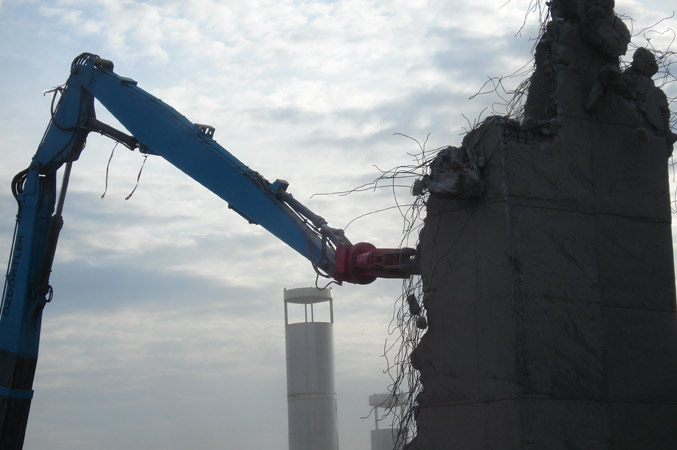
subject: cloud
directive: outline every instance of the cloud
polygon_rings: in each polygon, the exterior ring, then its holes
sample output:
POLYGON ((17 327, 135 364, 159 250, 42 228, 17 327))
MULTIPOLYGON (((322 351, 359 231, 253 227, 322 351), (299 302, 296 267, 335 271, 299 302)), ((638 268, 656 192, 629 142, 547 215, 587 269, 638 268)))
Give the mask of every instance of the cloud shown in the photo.
MULTIPOLYGON (((41 2, 0 1, 0 55, 4 78, 0 93, 6 107, 0 110, 0 185, 7 186, 12 175, 28 165, 49 119, 49 99, 41 93, 66 80, 71 59, 84 50, 114 60, 116 73, 136 79, 139 86, 167 102, 192 121, 216 126, 216 141, 269 180, 288 179, 292 194, 335 226, 344 226, 356 217, 394 204, 391 188, 341 196, 312 194, 346 191, 374 180, 385 169, 415 163, 416 143, 393 133, 404 133, 423 142, 430 133, 427 149, 459 144, 468 121, 489 113, 495 97, 481 96, 469 101, 489 76, 507 75, 528 61, 536 30, 533 15, 521 36, 514 37, 524 21, 525 5, 512 2, 427 1, 231 2, 210 0, 146 2, 135 0, 68 0, 41 2)), ((286 407, 283 350, 282 288, 312 285, 316 279, 309 263, 260 227, 251 226, 216 197, 159 157, 149 157, 133 198, 124 200, 134 187, 143 158, 118 147, 108 172, 108 189, 105 199, 106 167, 114 144, 99 136, 89 136, 87 147, 74 167, 65 209, 65 223, 51 280, 57 296, 45 309, 43 340, 26 448, 175 448, 218 447, 276 449, 286 440, 286 407)), ((342 447, 367 450, 372 422, 358 419, 368 413, 367 395, 385 390, 389 382, 382 353, 400 284, 395 280, 381 280, 367 286, 346 286, 335 289, 335 347, 342 447)), ((400 242, 403 224, 398 211, 393 210, 359 218, 346 229, 350 239, 389 247, 400 242)), ((663 17, 661 2, 617 1, 618 9, 638 18, 637 30, 663 17)), ((1 191, 0 254, 8 254, 16 205, 8 190, 1 191)), ((407 184, 396 190, 401 205, 410 202, 407 184)), ((97 105, 97 118, 117 126, 116 120, 97 105)), ((666 37, 652 34, 653 43, 666 37)))

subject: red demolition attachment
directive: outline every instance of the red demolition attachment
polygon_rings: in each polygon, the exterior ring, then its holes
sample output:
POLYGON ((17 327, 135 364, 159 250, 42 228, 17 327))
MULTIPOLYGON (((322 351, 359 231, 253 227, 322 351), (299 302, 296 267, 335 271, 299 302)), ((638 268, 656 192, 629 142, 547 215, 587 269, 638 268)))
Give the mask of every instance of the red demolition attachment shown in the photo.
POLYGON ((417 273, 417 267, 415 259, 416 250, 411 248, 389 249, 378 249, 370 243, 359 243, 354 245, 345 245, 339 244, 336 249, 336 259, 333 278, 340 283, 344 281, 359 284, 367 284, 372 282, 377 278, 406 278, 417 273))

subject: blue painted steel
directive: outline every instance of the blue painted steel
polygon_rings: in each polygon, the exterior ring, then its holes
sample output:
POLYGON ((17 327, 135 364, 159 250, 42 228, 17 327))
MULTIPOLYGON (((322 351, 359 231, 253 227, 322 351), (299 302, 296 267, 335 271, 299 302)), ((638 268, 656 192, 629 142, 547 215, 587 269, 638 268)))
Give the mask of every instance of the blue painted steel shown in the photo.
POLYGON ((318 230, 308 224, 284 203, 277 199, 270 183, 265 178, 242 163, 207 134, 202 133, 199 126, 189 121, 172 107, 112 72, 89 63, 78 67, 74 76, 83 88, 101 102, 139 142, 142 151, 161 156, 224 200, 228 202, 230 207, 253 223, 259 224, 324 270, 330 273, 333 268, 333 258, 331 254, 322 262, 322 240, 318 230))
POLYGON ((86 136, 92 129, 90 119, 95 117, 94 99, 99 100, 137 140, 140 152, 161 156, 227 202, 229 206, 251 222, 261 225, 325 272, 331 274, 334 268, 335 250, 322 235, 329 234, 330 242, 349 242, 339 237, 316 215, 312 214, 313 225, 303 215, 303 210, 297 212, 275 196, 279 189, 286 189, 287 182, 277 181, 272 184, 238 160, 212 138, 213 128, 192 123, 170 106, 139 88, 133 80, 121 77, 112 72, 112 63, 103 62, 93 55, 83 54, 74 61, 71 72, 49 126, 26 174, 14 188, 19 206, 16 233, 0 309, 0 369, 0 405, 4 405, 0 416, 0 444, 21 449, 25 427, 29 404, 7 403, 3 399, 14 398, 29 399, 37 360, 42 311, 49 297, 47 284, 40 286, 40 280, 49 281, 43 272, 46 266, 49 271, 48 248, 49 223, 55 207, 57 170, 65 163, 77 160, 84 147, 86 136), (14 422, 23 422, 24 430, 10 424, 8 417, 14 417, 14 422))
POLYGON ((49 220, 53 211, 55 187, 55 176, 40 176, 38 163, 34 161, 30 166, 21 196, 16 234, 4 289, 0 319, 0 349, 6 350, 25 358, 37 357, 41 313, 46 298, 38 296, 35 284, 38 279, 43 259, 46 239, 48 235, 49 220))
POLYGON ((276 197, 276 190, 287 183, 278 181, 271 183, 237 159, 213 139, 209 129, 191 122, 173 108, 140 88, 134 80, 119 76, 110 70, 95 64, 92 56, 75 61, 53 118, 33 159, 23 191, 19 197, 20 208, 16 242, 8 273, 8 283, 3 294, 2 316, 0 320, 0 348, 28 357, 37 356, 40 313, 45 301, 37 295, 35 285, 42 263, 49 219, 54 210, 56 170, 66 162, 77 160, 84 146, 89 118, 95 117, 94 98, 106 107, 139 142, 140 151, 161 156, 227 202, 230 207, 250 221, 261 225, 324 271, 331 274, 334 263, 334 251, 322 238, 321 231, 276 197))
POLYGON ((33 390, 17 389, 11 389, 1 386, 0 387, 0 395, 8 398, 25 399, 32 399, 34 392, 33 390))

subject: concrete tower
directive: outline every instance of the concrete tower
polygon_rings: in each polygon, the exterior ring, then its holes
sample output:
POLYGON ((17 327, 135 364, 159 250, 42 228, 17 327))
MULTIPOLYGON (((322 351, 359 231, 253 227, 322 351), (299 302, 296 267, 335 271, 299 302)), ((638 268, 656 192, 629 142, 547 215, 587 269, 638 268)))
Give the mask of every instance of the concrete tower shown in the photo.
POLYGON ((380 427, 379 422, 384 418, 379 416, 379 409, 386 410, 386 414, 393 409, 404 405, 404 398, 399 399, 393 398, 387 393, 382 394, 374 394, 369 396, 369 406, 373 408, 375 423, 375 429, 371 431, 370 435, 371 441, 371 450, 393 450, 395 447, 395 438, 397 431, 391 427, 385 428, 380 427))
POLYGON ((668 163, 675 139, 669 125, 669 110, 665 94, 651 80, 657 69, 655 57, 646 49, 635 50, 631 67, 619 68, 618 57, 625 52, 631 35, 613 11, 613 1, 551 1, 553 20, 548 25, 536 51, 536 70, 532 78, 523 122, 493 116, 465 137, 461 149, 445 150, 431 168, 431 180, 425 180, 431 193, 425 227, 421 234, 421 269, 429 327, 411 358, 420 371, 424 391, 418 396, 417 435, 408 450, 479 450, 594 449, 605 450, 677 450, 677 331, 668 163), (483 191, 481 196, 461 195, 468 177, 463 171, 475 161, 482 169, 483 191), (432 176, 457 176, 456 188, 435 194, 432 189, 446 185, 432 176))
POLYGON ((335 389, 333 343, 333 301, 331 289, 319 290, 314 287, 284 290, 288 407, 289 450, 338 450, 338 440, 337 398, 335 389), (328 321, 316 321, 316 307, 319 303, 329 308, 328 321), (295 309, 304 308, 301 322, 290 323, 289 304, 295 309))

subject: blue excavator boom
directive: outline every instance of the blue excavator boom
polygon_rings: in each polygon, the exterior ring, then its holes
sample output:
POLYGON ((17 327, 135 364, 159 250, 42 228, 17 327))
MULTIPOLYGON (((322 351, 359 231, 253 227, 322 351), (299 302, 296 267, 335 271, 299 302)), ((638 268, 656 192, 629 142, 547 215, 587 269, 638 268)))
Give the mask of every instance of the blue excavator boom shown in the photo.
POLYGON ((69 79, 54 95, 61 94, 58 103, 52 106, 52 117, 36 153, 27 169, 19 173, 12 181, 12 191, 18 203, 17 221, 0 310, 0 449, 22 449, 32 395, 32 387, 37 361, 42 311, 53 295, 49 280, 60 229, 63 224, 62 213, 71 167, 83 151, 88 133, 96 132, 109 137, 133 150, 162 157, 227 202, 230 207, 251 223, 262 226, 310 261, 316 272, 338 282, 366 284, 377 278, 407 278, 416 271, 415 250, 406 248, 378 249, 367 243, 351 244, 342 230, 330 227, 324 219, 303 205, 287 191, 288 182, 278 179, 272 183, 240 161, 214 140, 214 127, 191 122, 173 108, 137 86, 137 81, 116 75, 111 62, 85 52, 73 61, 69 79), (103 123, 96 118, 94 103, 95 98, 128 130, 128 134, 103 123), (61 185, 58 190, 57 171, 64 167, 61 185))

